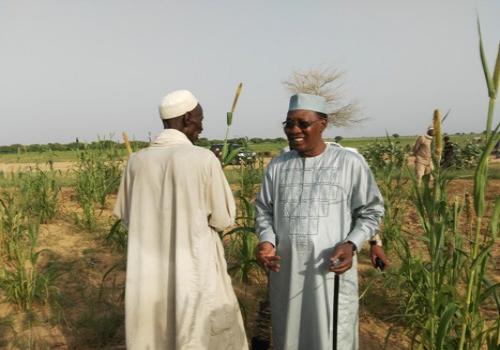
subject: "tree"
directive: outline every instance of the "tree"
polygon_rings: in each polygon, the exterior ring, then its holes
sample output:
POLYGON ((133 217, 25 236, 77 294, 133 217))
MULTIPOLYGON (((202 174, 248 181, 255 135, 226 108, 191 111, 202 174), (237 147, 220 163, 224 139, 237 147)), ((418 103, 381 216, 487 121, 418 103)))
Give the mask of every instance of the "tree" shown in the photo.
POLYGON ((207 138, 203 138, 203 137, 197 140, 196 144, 201 147, 206 147, 210 146, 210 142, 207 138))
POLYGON ((323 96, 327 100, 330 113, 328 113, 328 121, 330 125, 334 125, 338 127, 351 127, 360 123, 366 119, 360 116, 359 107, 356 102, 345 102, 341 90, 341 79, 344 73, 339 70, 331 68, 323 69, 312 69, 301 71, 297 70, 293 71, 290 77, 282 82, 285 87, 291 94, 304 93, 323 96))

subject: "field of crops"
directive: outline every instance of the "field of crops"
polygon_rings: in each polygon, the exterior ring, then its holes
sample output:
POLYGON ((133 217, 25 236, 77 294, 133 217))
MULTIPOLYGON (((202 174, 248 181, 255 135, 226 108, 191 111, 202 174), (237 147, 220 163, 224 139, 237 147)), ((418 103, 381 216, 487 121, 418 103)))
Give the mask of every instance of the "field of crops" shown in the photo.
MULTIPOLYGON (((123 288, 125 267, 126 233, 111 214, 126 154, 124 146, 104 143, 102 147, 86 148, 70 152, 4 155, 0 160, 0 257, 4 263, 0 276, 0 346, 20 349, 67 348, 89 349, 106 348, 124 348, 123 288)), ((435 335, 428 333, 429 314, 435 314, 435 332, 441 331, 440 314, 450 314, 449 304, 457 307, 442 341, 452 344, 458 342, 459 332, 455 331, 463 323, 458 312, 459 301, 467 297, 468 265, 477 265, 484 283, 474 283, 474 295, 479 299, 472 310, 471 328, 465 331, 469 340, 471 331, 482 333, 486 327, 492 327, 498 315, 492 286, 500 282, 500 277, 494 258, 500 256, 499 244, 492 242, 489 231, 495 224, 490 224, 495 198, 500 191, 500 180, 491 180, 486 191, 486 208, 482 223, 472 214, 473 168, 445 171, 446 177, 461 174, 436 193, 438 185, 445 186, 445 181, 437 183, 426 182, 424 190, 415 189, 411 180, 412 171, 406 138, 379 138, 364 145, 357 140, 344 140, 345 145, 356 146, 370 163, 386 199, 387 213, 382 234, 393 265, 383 273, 372 268, 366 248, 360 254, 361 344, 363 349, 381 349, 386 341, 388 349, 410 348, 413 340, 417 344, 437 340, 425 338, 435 335), (421 200, 429 201, 425 208, 441 204, 430 211, 416 205, 421 200), (477 224, 482 228, 477 238, 471 240, 472 230, 477 224), (440 242, 432 242, 438 228, 443 235, 440 242), (473 241, 482 247, 474 258, 473 241), (439 261, 433 262, 434 254, 440 254, 439 261), (436 298, 443 298, 439 303, 429 303, 436 298), (437 295, 428 295, 431 287, 437 295), (445 281, 451 274, 455 280, 445 281), (456 291, 449 295, 451 285, 456 291)), ((239 209, 237 225, 224 236, 229 270, 242 307, 248 336, 267 337, 270 331, 268 313, 262 307, 266 298, 266 274, 255 262, 254 252, 257 241, 253 228, 254 213, 252 204, 261 180, 263 168, 269 158, 259 158, 256 163, 224 167, 233 190, 239 209)), ((257 152, 276 154, 285 145, 277 143, 250 145, 257 152)), ((498 162, 490 165, 490 174, 498 174, 498 162)))

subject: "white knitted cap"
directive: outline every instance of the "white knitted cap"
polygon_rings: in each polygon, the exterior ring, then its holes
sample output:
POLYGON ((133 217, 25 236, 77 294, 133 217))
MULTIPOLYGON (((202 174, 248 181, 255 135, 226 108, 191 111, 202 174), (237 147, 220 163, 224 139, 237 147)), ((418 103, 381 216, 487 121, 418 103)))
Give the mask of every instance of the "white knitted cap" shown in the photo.
POLYGON ((198 104, 198 101, 194 95, 190 91, 186 90, 177 90, 172 92, 171 92, 164 96, 159 107, 160 115, 162 120, 169 119, 181 116, 188 112, 193 110, 198 104))

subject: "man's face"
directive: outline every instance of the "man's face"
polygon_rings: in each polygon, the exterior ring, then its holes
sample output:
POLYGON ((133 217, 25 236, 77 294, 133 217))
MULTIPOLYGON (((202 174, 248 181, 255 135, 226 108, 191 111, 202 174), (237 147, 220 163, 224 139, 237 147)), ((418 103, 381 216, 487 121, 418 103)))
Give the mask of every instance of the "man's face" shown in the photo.
POLYGON ((189 113, 189 117, 187 127, 186 125, 185 133, 189 140, 193 143, 197 141, 199 136, 203 130, 203 111, 202 107, 198 103, 197 107, 189 113))
POLYGON ((309 156, 319 154, 318 151, 323 146, 322 133, 327 125, 327 121, 325 118, 321 118, 316 112, 307 110, 296 110, 288 112, 284 127, 284 131, 288 140, 290 149, 296 150, 299 154, 309 156))

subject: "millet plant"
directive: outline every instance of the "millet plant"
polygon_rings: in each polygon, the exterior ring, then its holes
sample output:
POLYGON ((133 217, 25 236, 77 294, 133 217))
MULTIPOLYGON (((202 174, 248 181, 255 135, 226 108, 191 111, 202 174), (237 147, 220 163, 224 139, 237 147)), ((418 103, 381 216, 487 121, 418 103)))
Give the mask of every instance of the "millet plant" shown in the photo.
POLYGON ((446 191, 452 178, 447 169, 440 169, 442 149, 441 116, 437 109, 434 114, 433 121, 435 131, 433 149, 434 171, 424 177, 422 185, 418 185, 414 178, 411 200, 416 209, 422 234, 415 232, 401 236, 397 243, 397 251, 401 260, 401 268, 390 277, 396 284, 392 286, 399 292, 400 313, 393 318, 403 321, 412 341, 411 348, 426 349, 498 349, 500 342, 500 299, 498 293, 499 283, 493 283, 488 274, 491 263, 492 248, 496 240, 500 200, 486 201, 489 156, 498 138, 498 127, 492 128, 493 113, 500 72, 500 48, 493 77, 489 74, 480 33, 480 53, 487 84, 490 101, 486 126, 487 133, 480 160, 475 171, 473 196, 449 198, 446 191), (417 238, 425 249, 421 252, 410 244, 411 238, 417 238), (490 224, 486 224, 488 207, 492 213, 490 224), (493 317, 485 312, 486 308, 495 310, 493 317))

